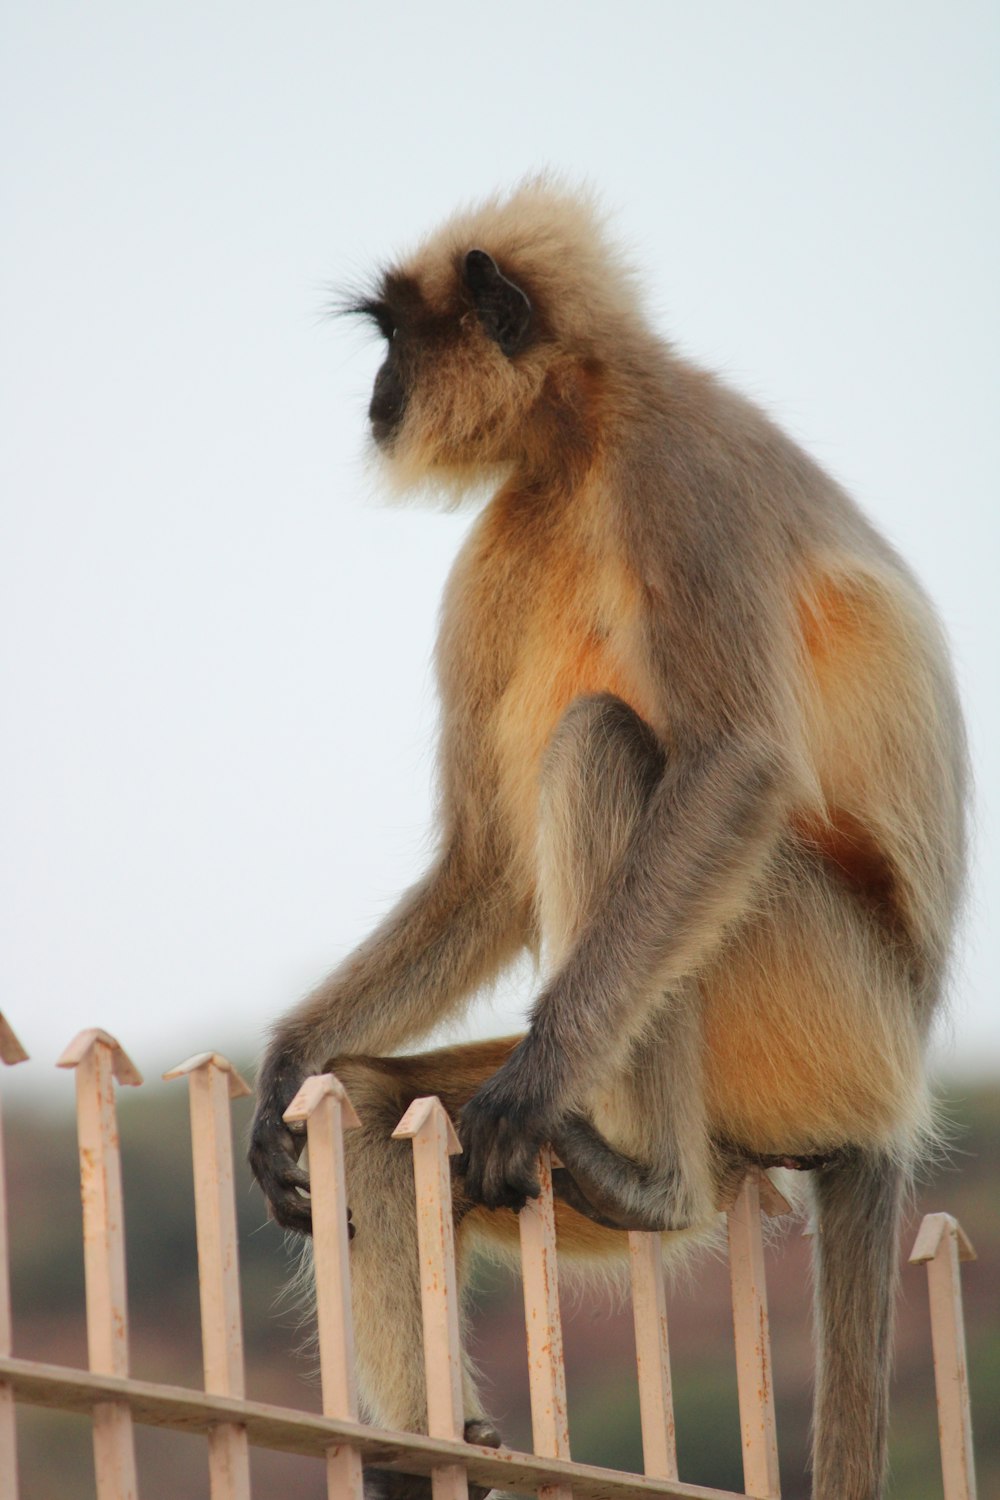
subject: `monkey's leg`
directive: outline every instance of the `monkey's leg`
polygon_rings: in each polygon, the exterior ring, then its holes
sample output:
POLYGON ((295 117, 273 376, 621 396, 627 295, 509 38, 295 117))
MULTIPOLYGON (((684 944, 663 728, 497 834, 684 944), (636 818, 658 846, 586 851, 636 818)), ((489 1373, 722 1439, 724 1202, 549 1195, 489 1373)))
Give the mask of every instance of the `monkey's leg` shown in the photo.
MULTIPOLYGON (((552 1144, 579 1193, 574 1195, 564 1175, 557 1178, 562 1195, 573 1206, 611 1228, 656 1230, 684 1228, 711 1215, 714 1206, 702 1082, 702 1047, 698 995, 693 984, 675 983, 669 991, 654 978, 645 985, 642 1032, 623 1048, 609 1037, 606 1052, 608 1075, 597 1090, 580 1099, 580 1109, 560 1123, 552 1144)), ((539 889, 543 939, 552 963, 557 965, 589 924, 620 864, 664 769, 664 753, 647 725, 622 701, 606 696, 578 700, 563 719, 545 761, 540 810, 539 889)))
MULTIPOLYGON (((357 1375, 363 1416, 373 1424, 395 1430, 426 1431, 426 1401, 411 1143, 392 1139, 392 1132, 414 1097, 437 1093, 453 1118, 477 1086, 505 1060, 516 1038, 397 1059, 335 1058, 329 1065, 342 1081, 361 1121, 361 1129, 346 1132, 345 1146, 348 1192, 356 1232, 350 1244, 357 1375)), ((465 1433, 470 1442, 496 1447, 501 1438, 483 1408, 471 1364, 463 1359, 465 1433)), ((391 1471, 371 1470, 366 1476, 366 1494, 388 1500, 429 1500, 429 1482, 391 1471)), ((455 1203, 460 1274, 464 1255, 463 1217, 469 1206, 459 1192, 455 1203)))
MULTIPOLYGON (((340 1077, 363 1124, 345 1135, 348 1192, 357 1233, 350 1243, 357 1371, 363 1415, 373 1423, 397 1430, 427 1430, 411 1145, 390 1135, 410 1102, 418 1096, 436 1093, 460 1129, 460 1111, 478 1087, 504 1063, 519 1041, 518 1037, 471 1044, 400 1058, 345 1057, 333 1059, 326 1065, 340 1077)), ((485 1242, 514 1260, 518 1256, 518 1217, 507 1210, 492 1211, 470 1204, 457 1173, 453 1179, 460 1300, 466 1267, 474 1246, 485 1242)), ((589 1266, 628 1255, 626 1235, 598 1226, 589 1210, 584 1217, 561 1202, 556 1205, 559 1251, 589 1266)), ((500 1437, 483 1407, 472 1365, 463 1358, 465 1436, 468 1441, 493 1447, 500 1437)), ((369 1470, 365 1478, 369 1500, 428 1500, 428 1484, 391 1471, 369 1470)))
MULTIPOLYGON (((701 743, 679 736, 666 752, 640 717, 612 694, 574 701, 555 732, 543 768, 539 816, 542 929, 555 934, 554 955, 557 966, 534 1005, 529 1033, 497 1075, 487 1082, 463 1113, 462 1134, 467 1189, 474 1200, 491 1207, 519 1207, 538 1190, 536 1167, 538 1143, 553 1139, 564 1122, 629 1067, 629 1049, 648 1029, 655 1009, 677 984, 686 983, 721 945, 727 928, 751 901, 781 828, 792 772, 764 733, 732 734, 701 743)), ((697 1012, 677 1007, 675 1025, 680 1030, 697 1012)))
POLYGON ((592 1099, 589 1112, 570 1115, 557 1130, 553 1146, 576 1191, 557 1175, 558 1192, 579 1212, 588 1213, 598 1224, 628 1230, 678 1230, 708 1223, 724 1195, 726 1167, 710 1141, 702 1079, 702 1040, 696 988, 677 986, 653 1008, 646 1034, 632 1044, 626 1066, 614 1073, 606 1088, 592 1099))
POLYGON ((713 966, 703 971, 706 1095, 713 1129, 753 1155, 826 1156, 827 1164, 810 1175, 818 1212, 816 1295, 818 1362, 814 1468, 816 1500, 872 1500, 881 1493, 900 1196, 906 1184, 906 1164, 930 1125, 922 1074, 920 1020, 915 1016, 910 965, 893 926, 887 929, 854 884, 791 836, 774 852, 768 889, 760 893, 754 913, 730 937, 713 966))
POLYGON ((816 1262, 816 1332, 819 1360, 813 1446, 814 1500, 881 1500, 886 1475, 888 1410, 894 1310, 898 1273, 901 1202, 908 1178, 905 1168, 888 1157, 860 1152, 814 1176, 819 1229, 813 1243, 816 1262))

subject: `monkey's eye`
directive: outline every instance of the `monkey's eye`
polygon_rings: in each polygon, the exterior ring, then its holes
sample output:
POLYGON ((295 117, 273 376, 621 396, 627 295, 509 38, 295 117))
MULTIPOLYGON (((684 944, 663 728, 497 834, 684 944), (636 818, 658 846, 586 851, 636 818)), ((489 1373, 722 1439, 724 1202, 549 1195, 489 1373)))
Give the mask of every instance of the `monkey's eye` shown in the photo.
POLYGON ((351 310, 367 318, 375 324, 387 342, 392 342, 397 331, 397 326, 395 318, 386 304, 377 300, 366 300, 355 305, 351 310))

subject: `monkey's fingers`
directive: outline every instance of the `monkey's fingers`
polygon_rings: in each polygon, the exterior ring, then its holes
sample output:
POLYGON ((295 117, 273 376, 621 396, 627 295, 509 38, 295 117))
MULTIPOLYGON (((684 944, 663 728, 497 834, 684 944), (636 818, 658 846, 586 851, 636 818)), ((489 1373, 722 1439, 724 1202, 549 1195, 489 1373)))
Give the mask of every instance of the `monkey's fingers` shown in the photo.
POLYGON ((311 1234, 311 1208, 308 1197, 302 1195, 309 1187, 308 1174, 296 1163, 304 1143, 284 1126, 265 1128, 259 1125, 255 1128, 249 1154, 250 1165, 266 1197, 271 1218, 283 1228, 306 1234, 311 1234))
POLYGON ((540 1194, 540 1186, 525 1173, 514 1173, 508 1168, 500 1168, 489 1177, 490 1185, 483 1191, 481 1200, 486 1207, 492 1209, 504 1208, 519 1212, 525 1207, 529 1198, 536 1199, 540 1194))
POLYGON ((284 1187, 292 1189, 299 1188, 309 1191, 310 1183, 308 1174, 304 1169, 295 1164, 291 1163, 279 1169, 275 1174, 276 1179, 284 1187))
POLYGON ((311 1202, 303 1191, 308 1189, 308 1176, 297 1167, 293 1165, 276 1170, 266 1190, 269 1210, 272 1218, 283 1228, 309 1235, 312 1231, 311 1202))
POLYGON ((466 1193, 474 1200, 491 1209, 508 1208, 519 1212, 529 1197, 537 1198, 541 1191, 537 1173, 537 1158, 539 1143, 531 1136, 524 1136, 507 1118, 501 1117, 491 1133, 477 1127, 471 1131, 459 1168, 465 1178, 466 1193))
POLYGON ((490 1206, 507 1207, 519 1211, 524 1207, 528 1199, 538 1199, 542 1193, 538 1173, 538 1154, 540 1143, 530 1139, 513 1143, 506 1152, 493 1160, 492 1171, 487 1175, 485 1199, 490 1206))
POLYGON ((309 1200, 296 1191, 290 1190, 283 1192, 275 1192, 267 1197, 269 1215, 281 1228, 306 1235, 312 1235, 311 1207, 309 1200))

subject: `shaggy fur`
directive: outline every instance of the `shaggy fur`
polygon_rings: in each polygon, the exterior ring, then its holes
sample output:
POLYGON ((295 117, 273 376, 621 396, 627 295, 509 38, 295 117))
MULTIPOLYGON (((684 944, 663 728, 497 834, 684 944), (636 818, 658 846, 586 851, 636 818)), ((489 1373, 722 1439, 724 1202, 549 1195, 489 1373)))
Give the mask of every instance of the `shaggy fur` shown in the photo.
MULTIPOLYGON (((387 1136, 414 1095, 437 1092, 458 1122, 465 1152, 455 1186, 460 1245, 513 1238, 542 1141, 553 1140, 565 1165, 560 1244, 587 1257, 620 1254, 626 1225, 669 1230, 664 1247, 709 1233, 734 1176, 753 1158, 830 1161, 818 1178, 820 1375, 815 1462, 816 1500, 873 1500, 881 1494, 899 1193, 929 1126, 922 1056, 939 1001, 962 879, 965 760, 958 709, 939 629, 918 584, 840 488, 754 406, 679 357, 649 328, 634 285, 589 202, 538 180, 455 219, 390 271, 362 305, 390 342, 370 408, 376 442, 395 485, 434 482, 454 494, 490 475, 497 485, 455 565, 444 602, 437 659, 442 708, 440 850, 429 872, 366 943, 277 1027, 262 1069, 251 1160, 280 1223, 308 1230, 307 1179, 280 1113, 306 1073, 334 1066, 365 1124, 350 1140, 358 1349, 368 1409, 388 1426, 418 1427, 424 1418, 408 1152, 387 1136), (546 976, 525 1038, 403 1058, 378 1058, 416 1041, 526 946, 543 950, 546 976)), ((466 1413, 483 1417, 470 1370, 466 1413)))

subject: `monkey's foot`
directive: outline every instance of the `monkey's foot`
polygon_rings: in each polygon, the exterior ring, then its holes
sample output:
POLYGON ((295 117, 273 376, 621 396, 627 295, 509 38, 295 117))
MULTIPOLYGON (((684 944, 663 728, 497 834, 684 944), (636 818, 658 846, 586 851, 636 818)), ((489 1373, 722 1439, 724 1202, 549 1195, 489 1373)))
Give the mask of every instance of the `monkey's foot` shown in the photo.
POLYGON ((488 1418, 468 1418, 464 1424, 464 1440, 468 1443, 493 1448, 499 1448, 502 1444, 502 1438, 497 1428, 488 1418))
POLYGON ((656 1173, 613 1148, 586 1118, 577 1114, 566 1121, 553 1140, 553 1147, 563 1166, 552 1173, 554 1194, 584 1216, 606 1228, 655 1232, 687 1229, 701 1217, 677 1172, 656 1173))
MULTIPOLYGON (((364 1500, 430 1500, 432 1492, 431 1479, 421 1476, 413 1476, 392 1470, 366 1469, 364 1473, 364 1500)), ((492 1448, 501 1447, 502 1439, 496 1427, 486 1418, 472 1418, 464 1423, 464 1437, 466 1442, 492 1448)), ((468 1488, 470 1500, 483 1500, 491 1493, 490 1489, 470 1481, 468 1488)))

